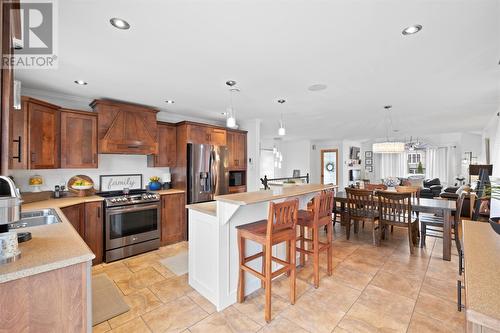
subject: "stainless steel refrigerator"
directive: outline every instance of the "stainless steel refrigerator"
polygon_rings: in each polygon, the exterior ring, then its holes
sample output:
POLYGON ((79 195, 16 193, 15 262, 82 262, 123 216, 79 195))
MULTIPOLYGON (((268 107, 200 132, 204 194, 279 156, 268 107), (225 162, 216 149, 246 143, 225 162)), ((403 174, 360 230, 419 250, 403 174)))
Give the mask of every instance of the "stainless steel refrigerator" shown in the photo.
POLYGON ((187 147, 187 176, 188 204, 203 202, 214 200, 214 196, 228 193, 229 180, 228 163, 228 148, 225 146, 217 146, 206 144, 193 144, 189 143, 187 147))

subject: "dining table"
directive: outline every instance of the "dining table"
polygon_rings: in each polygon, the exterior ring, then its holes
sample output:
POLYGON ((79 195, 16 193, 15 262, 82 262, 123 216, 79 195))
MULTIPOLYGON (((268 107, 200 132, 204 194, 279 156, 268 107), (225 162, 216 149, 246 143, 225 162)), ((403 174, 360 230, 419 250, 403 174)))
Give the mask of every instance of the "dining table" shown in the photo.
MULTIPOLYGON (((442 259, 449 261, 451 260, 451 253, 452 235, 451 231, 452 227, 452 214, 456 209, 456 202, 452 200, 440 199, 421 198, 417 200, 412 200, 412 211, 417 212, 435 214, 443 217, 444 222, 443 227, 443 250, 442 259)), ((334 200, 342 205, 344 210, 348 200, 346 191, 340 191, 335 194, 334 200)))

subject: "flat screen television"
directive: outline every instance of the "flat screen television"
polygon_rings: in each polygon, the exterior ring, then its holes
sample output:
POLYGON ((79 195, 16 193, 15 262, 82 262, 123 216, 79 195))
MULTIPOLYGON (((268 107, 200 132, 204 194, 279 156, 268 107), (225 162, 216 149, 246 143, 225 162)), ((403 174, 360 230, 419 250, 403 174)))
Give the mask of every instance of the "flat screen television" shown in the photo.
POLYGON ((350 170, 349 171, 349 181, 353 181, 351 182, 357 181, 361 179, 361 170, 357 169, 352 169, 350 170))

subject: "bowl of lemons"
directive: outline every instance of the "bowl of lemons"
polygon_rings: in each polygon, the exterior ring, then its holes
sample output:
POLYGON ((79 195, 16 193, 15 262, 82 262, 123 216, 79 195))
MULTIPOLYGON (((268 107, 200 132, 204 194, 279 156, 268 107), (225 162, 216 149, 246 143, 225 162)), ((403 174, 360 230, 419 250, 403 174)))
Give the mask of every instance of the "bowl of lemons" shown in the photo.
POLYGON ((76 190, 87 190, 92 188, 93 187, 93 183, 85 179, 77 179, 71 184, 71 188, 72 188, 76 190))

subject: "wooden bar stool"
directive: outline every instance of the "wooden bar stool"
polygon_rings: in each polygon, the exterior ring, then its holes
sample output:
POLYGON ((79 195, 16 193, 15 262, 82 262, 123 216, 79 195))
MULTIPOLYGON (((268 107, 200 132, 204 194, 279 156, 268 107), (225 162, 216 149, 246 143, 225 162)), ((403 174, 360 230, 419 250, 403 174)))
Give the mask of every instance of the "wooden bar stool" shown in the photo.
POLYGON ((300 235, 298 239, 299 243, 297 250, 300 254, 300 262, 301 266, 305 266, 305 254, 312 255, 314 268, 314 285, 317 289, 319 285, 319 257, 321 251, 327 251, 327 265, 328 275, 332 275, 333 270, 332 259, 332 251, 333 229, 331 215, 333 208, 333 198, 334 196, 332 191, 323 191, 313 198, 312 210, 300 210, 298 214, 298 219, 297 223, 300 229, 300 235), (319 242, 319 230, 326 225, 327 233, 327 243, 319 242), (312 232, 312 239, 305 237, 305 228, 309 228, 312 232), (306 243, 312 243, 312 250, 306 249, 306 243))
POLYGON ((245 296, 245 271, 257 277, 262 281, 262 285, 265 289, 265 320, 270 323, 271 317, 271 280, 276 277, 285 273, 289 273, 290 291, 290 298, 291 304, 295 304, 296 294, 296 252, 295 248, 296 238, 296 228, 299 200, 295 199, 279 203, 270 202, 268 219, 259 221, 249 224, 238 226, 237 229, 239 253, 239 272, 238 295, 238 302, 243 303, 245 296), (245 254, 245 243, 246 239, 256 242, 262 245, 262 252, 246 257, 245 254), (272 246, 286 241, 286 261, 272 256, 272 246), (262 256, 262 273, 246 265, 250 261, 254 260, 262 256), (273 261, 283 266, 276 271, 272 272, 272 263, 273 261))

